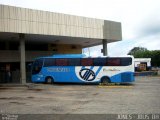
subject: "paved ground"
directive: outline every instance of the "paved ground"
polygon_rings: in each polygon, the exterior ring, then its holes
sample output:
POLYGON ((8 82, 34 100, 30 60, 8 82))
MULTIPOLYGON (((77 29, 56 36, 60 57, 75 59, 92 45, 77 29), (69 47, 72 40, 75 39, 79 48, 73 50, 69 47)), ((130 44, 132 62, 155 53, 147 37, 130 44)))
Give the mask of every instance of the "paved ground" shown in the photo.
POLYGON ((106 86, 103 87, 95 85, 66 85, 60 84, 50 85, 40 84, 33 86, 29 87, 0 87, 0 113, 21 114, 51 114, 55 113, 62 114, 73 114, 80 113, 89 114, 93 113, 102 114, 104 113, 107 114, 111 113, 116 114, 133 114, 137 113, 139 114, 143 113, 147 114, 152 113, 152 114, 156 113, 160 113, 160 77, 137 77, 135 83, 131 85, 106 86))

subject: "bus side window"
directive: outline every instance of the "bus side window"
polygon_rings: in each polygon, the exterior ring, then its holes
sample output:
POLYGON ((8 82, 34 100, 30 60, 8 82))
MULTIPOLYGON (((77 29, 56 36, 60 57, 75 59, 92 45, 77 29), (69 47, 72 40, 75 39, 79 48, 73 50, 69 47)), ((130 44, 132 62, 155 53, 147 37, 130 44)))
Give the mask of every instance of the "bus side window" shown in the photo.
POLYGON ((55 59, 51 58, 45 58, 44 63, 44 67, 53 66, 55 66, 55 59))
POLYGON ((81 66, 93 66, 93 59, 91 58, 82 58, 81 61, 81 66))
POLYGON ((108 58, 107 61, 107 66, 121 66, 120 62, 120 58, 108 58))
POLYGON ((132 64, 132 58, 121 58, 121 66, 127 66, 132 64))
POLYGON ((106 64, 106 58, 94 58, 94 66, 105 66, 106 64))
POLYGON ((69 58, 68 61, 68 65, 71 66, 80 66, 80 58, 69 58))
POLYGON ((68 66, 68 59, 56 59, 56 66, 68 66))

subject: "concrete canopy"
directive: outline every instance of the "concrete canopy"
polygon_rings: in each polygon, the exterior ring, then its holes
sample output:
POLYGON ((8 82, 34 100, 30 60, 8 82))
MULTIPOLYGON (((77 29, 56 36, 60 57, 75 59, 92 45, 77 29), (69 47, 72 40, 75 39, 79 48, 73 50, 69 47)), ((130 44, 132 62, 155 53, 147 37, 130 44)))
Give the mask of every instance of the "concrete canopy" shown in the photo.
POLYGON ((103 39, 107 40, 108 43, 118 41, 122 39, 121 27, 121 23, 117 22, 110 21, 92 18, 81 17, 77 16, 63 14, 37 10, 22 8, 10 6, 2 5, 0 5, 0 39, 3 40, 19 40, 18 35, 17 33, 21 33, 25 34, 25 41, 31 41, 44 42, 60 44, 78 44, 82 46, 83 47, 87 47, 102 44, 103 39))
MULTIPOLYGON (((77 37, 62 36, 48 35, 32 34, 25 34, 25 41, 28 42, 33 42, 44 43, 59 44, 71 44, 75 45, 77 44, 83 47, 88 47, 96 45, 102 44, 102 40, 100 39, 83 38, 77 37)), ((3 41, 19 41, 19 34, 15 33, 10 33, 0 32, 0 40, 3 41)))

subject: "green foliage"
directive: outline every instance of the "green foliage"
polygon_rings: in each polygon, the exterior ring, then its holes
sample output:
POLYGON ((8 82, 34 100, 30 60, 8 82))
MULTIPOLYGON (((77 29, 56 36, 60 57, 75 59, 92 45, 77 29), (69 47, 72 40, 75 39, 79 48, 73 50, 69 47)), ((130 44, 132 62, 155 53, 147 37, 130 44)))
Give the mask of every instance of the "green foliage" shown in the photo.
POLYGON ((151 65, 154 66, 160 66, 160 50, 156 50, 150 51, 145 48, 141 47, 134 47, 133 49, 129 51, 128 55, 132 55, 136 58, 151 58, 151 65))
POLYGON ((141 52, 142 53, 149 50, 145 49, 147 48, 142 47, 135 47, 129 51, 128 55, 131 55, 135 56, 136 55, 137 56, 141 56, 141 52))
POLYGON ((155 51, 151 51, 151 56, 150 54, 152 66, 160 66, 160 50, 153 50, 155 51))

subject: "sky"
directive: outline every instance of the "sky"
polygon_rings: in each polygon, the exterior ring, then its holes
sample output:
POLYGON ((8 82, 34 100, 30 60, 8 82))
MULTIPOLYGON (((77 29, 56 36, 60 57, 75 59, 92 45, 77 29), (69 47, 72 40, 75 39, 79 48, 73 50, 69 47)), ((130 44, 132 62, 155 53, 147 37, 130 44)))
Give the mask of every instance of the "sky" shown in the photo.
MULTIPOLYGON (((149 50, 160 50, 160 0, 0 0, 0 4, 10 5, 15 6, 34 9, 41 10, 49 11, 68 14, 81 16, 95 18, 121 22, 122 26, 122 41, 111 43, 108 44, 108 55, 111 56, 122 56, 127 55, 127 54, 132 48, 137 47, 144 47, 148 49, 149 50)), ((102 47, 102 45, 92 47, 84 49, 83 48, 83 52, 92 56, 100 56, 102 55, 101 51, 102 47)))

